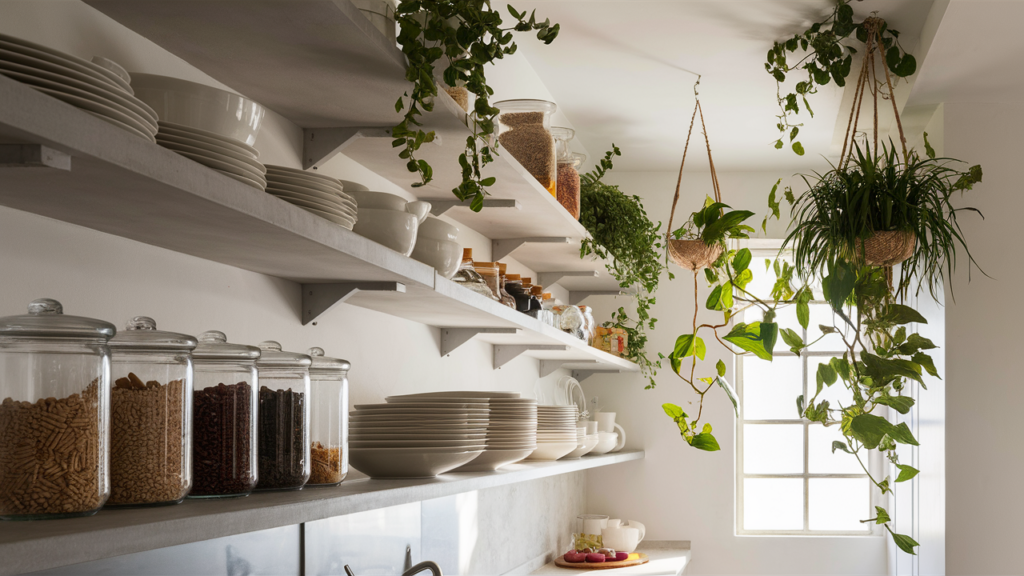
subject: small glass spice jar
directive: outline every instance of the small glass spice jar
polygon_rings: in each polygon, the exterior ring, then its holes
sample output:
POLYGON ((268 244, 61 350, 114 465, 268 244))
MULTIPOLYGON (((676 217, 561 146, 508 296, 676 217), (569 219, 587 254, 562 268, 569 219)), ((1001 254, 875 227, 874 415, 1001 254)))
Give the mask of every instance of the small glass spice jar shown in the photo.
POLYGON ((107 442, 109 436, 110 376, 110 355, 107 342, 115 333, 114 325, 101 320, 64 315, 59 301, 43 298, 29 303, 28 314, 0 318, 0 419, 0 520, 25 520, 94 515, 109 497, 109 464, 107 442))
POLYGON ((528 312, 530 308, 530 300, 531 296, 528 290, 526 290, 521 279, 521 275, 517 274, 506 274, 506 280, 505 289, 515 300, 517 310, 524 313, 528 312))
POLYGON ((188 497, 197 498, 213 498, 247 496, 255 487, 258 479, 256 430, 257 418, 257 388, 259 381, 256 361, 262 352, 257 347, 228 343, 224 332, 208 331, 200 334, 198 344, 192 354, 194 367, 193 420, 193 485, 188 497))
POLYGON ((499 262, 497 263, 499 270, 499 293, 500 297, 499 299, 501 303, 513 309, 516 308, 515 298, 508 293, 505 287, 507 280, 506 276, 507 268, 507 264, 499 262))
POLYGON ((572 153, 565 159, 559 159, 557 177, 558 181, 557 200, 574 218, 578 220, 581 212, 580 195, 580 180, 579 169, 587 157, 582 154, 572 153))
POLYGON ((141 506, 181 503, 189 492, 192 482, 191 450, 193 370, 191 354, 198 341, 192 336, 157 330, 155 321, 150 317, 138 316, 131 319, 124 330, 110 340, 112 374, 110 456, 111 494, 106 506, 141 506))
POLYGON ((348 372, 351 364, 346 360, 326 357, 323 348, 315 347, 306 351, 312 361, 309 371, 311 392, 310 403, 311 473, 306 486, 333 486, 341 483, 348 474, 348 372))
POLYGON ((258 444, 259 478, 256 490, 300 490, 309 478, 311 472, 309 430, 310 406, 309 400, 311 359, 308 355, 282 351, 281 345, 273 340, 260 343, 261 356, 257 362, 260 374, 258 444))
POLYGON ((500 110, 498 117, 499 145, 504 148, 553 196, 557 197, 557 163, 555 141, 550 130, 550 120, 557 107, 552 101, 521 99, 496 102, 494 106, 500 110))
POLYGON ((499 269, 496 262, 474 262, 474 270, 483 278, 495 299, 500 301, 499 274, 499 269))

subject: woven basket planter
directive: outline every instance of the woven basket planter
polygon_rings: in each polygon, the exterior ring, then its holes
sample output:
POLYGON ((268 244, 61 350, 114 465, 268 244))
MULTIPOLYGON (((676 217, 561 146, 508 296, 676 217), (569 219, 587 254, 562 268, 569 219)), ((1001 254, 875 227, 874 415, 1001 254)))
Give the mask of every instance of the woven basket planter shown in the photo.
POLYGON ((890 267, 905 261, 913 255, 916 244, 916 236, 913 232, 899 231, 887 231, 883 232, 876 232, 865 241, 856 240, 855 261, 859 262, 863 253, 864 262, 868 265, 890 267))
POLYGON ((722 253, 723 249, 720 244, 708 245, 701 240, 668 239, 669 252, 674 262, 680 266, 695 272, 700 269, 711 266, 719 257, 722 253))

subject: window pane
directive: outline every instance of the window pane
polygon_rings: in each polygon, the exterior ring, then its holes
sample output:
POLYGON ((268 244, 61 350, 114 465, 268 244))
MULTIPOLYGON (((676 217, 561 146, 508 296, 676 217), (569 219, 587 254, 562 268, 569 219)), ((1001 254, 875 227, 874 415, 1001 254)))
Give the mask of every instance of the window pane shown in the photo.
POLYGON ((748 478, 744 480, 743 516, 744 530, 802 530, 804 526, 803 519, 803 479, 748 478))
POLYGON ((869 483, 867 478, 855 479, 809 479, 809 530, 854 531, 870 532, 870 525, 858 522, 871 517, 869 483))
MULTIPOLYGON (((766 300, 770 298, 771 290, 775 283, 776 279, 775 273, 771 267, 766 271, 765 268, 765 260, 774 261, 774 254, 768 256, 762 255, 754 256, 749 265, 754 277, 752 281, 747 285, 746 290, 751 293, 761 298, 766 300)), ((780 266, 783 261, 792 262, 792 258, 780 258, 780 266)))
POLYGON ((762 425, 745 423, 743 443, 743 472, 747 474, 773 474, 800 473, 804 472, 803 459, 803 424, 768 424, 762 425))
MULTIPOLYGON (((819 325, 831 326, 841 330, 845 336, 851 337, 852 331, 842 318, 834 314, 829 304, 811 304, 807 341, 812 342, 822 336, 819 325)), ((846 349, 842 339, 839 334, 829 334, 816 343, 808 348, 813 351, 845 351, 846 349)), ((848 315, 856 312, 855 308, 853 311, 847 311, 848 315)), ((851 320, 856 321, 854 316, 850 316, 851 320)))
POLYGON ((777 356, 770 362, 751 356, 743 356, 742 360, 743 364, 743 418, 749 420, 774 419, 797 419, 796 397, 803 393, 801 359, 793 356, 777 356))
MULTIPOLYGON (((853 404, 853 394, 844 384, 841 378, 837 378, 837 381, 831 386, 825 385, 821 393, 817 398, 817 403, 827 399, 830 403, 830 408, 836 409, 840 406, 847 407, 853 404)), ((816 376, 819 364, 828 364, 830 357, 810 357, 808 360, 808 396, 812 398, 816 390, 816 376)))
POLYGON ((862 474, 863 470, 857 461, 856 457, 838 449, 833 455, 831 448, 833 441, 845 441, 838 425, 826 427, 819 424, 811 424, 808 429, 808 465, 810 473, 833 474, 862 474))

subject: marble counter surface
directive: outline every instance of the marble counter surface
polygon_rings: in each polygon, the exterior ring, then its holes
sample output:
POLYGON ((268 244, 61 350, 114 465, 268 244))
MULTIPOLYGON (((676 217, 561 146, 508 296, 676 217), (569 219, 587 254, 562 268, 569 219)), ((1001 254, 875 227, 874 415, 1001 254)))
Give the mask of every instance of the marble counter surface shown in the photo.
POLYGON ((643 576, 680 576, 684 573, 690 561, 691 554, 689 541, 645 541, 637 548, 637 552, 644 552, 651 560, 646 564, 624 568, 591 570, 563 568, 556 565, 552 562, 533 572, 532 575, 552 575, 569 576, 573 574, 581 575, 592 574, 596 576, 622 575, 643 576))

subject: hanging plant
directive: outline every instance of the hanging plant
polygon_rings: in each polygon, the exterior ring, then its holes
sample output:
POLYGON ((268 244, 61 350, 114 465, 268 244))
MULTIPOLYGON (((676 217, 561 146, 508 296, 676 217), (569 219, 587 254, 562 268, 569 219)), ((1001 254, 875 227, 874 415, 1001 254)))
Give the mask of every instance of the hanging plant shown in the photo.
POLYGON ((424 186, 432 180, 432 166, 415 155, 422 144, 432 142, 436 134, 432 131, 425 131, 419 119, 423 112, 431 112, 438 92, 434 75, 436 62, 443 59, 447 65, 443 72, 443 82, 451 88, 464 83, 465 89, 476 96, 471 121, 472 134, 467 137, 464 151, 459 157, 462 174, 462 183, 451 192, 462 201, 470 200, 473 211, 481 210, 487 190, 495 181, 494 177, 483 178, 481 169, 492 160, 496 152, 491 145, 491 138, 495 131, 494 118, 499 111, 490 105, 488 99, 493 93, 486 80, 485 66, 517 51, 512 32, 537 31, 537 39, 549 45, 557 36, 560 27, 547 21, 537 22, 534 12, 528 16, 508 5, 509 12, 517 20, 513 26, 504 27, 500 13, 492 9, 489 0, 405 0, 399 6, 395 14, 400 27, 398 41, 409 62, 405 78, 414 85, 395 103, 396 112, 404 112, 403 120, 392 129, 393 147, 402 149, 398 156, 407 161, 408 170, 420 176, 414 187, 424 186))
POLYGON ((773 145, 778 149, 783 148, 787 136, 794 153, 804 155, 804 149, 797 137, 803 124, 795 122, 794 117, 800 114, 800 102, 813 119, 813 111, 806 97, 816 93, 819 86, 824 86, 834 81, 839 87, 844 87, 851 70, 853 56, 858 50, 847 43, 852 34, 860 43, 866 44, 876 33, 884 54, 884 65, 889 72, 901 78, 913 75, 917 67, 916 59, 905 51, 899 42, 899 32, 889 28, 884 20, 872 17, 858 23, 853 22, 854 12, 849 0, 840 0, 828 17, 789 39, 774 44, 767 54, 765 69, 777 81, 777 99, 780 110, 777 126, 782 136, 773 145), (805 72, 807 77, 796 83, 794 91, 785 94, 782 85, 791 73, 805 72))
POLYGON ((647 330, 653 330, 658 319, 650 317, 650 309, 656 302, 655 294, 661 274, 667 269, 660 259, 660 251, 665 248, 662 243, 661 223, 654 224, 648 217, 638 196, 625 195, 617 186, 605 184, 601 179, 613 166, 612 157, 621 155, 619 149, 613 145, 613 150, 608 152, 593 171, 581 176, 580 201, 580 222, 591 235, 582 241, 581 258, 593 254, 610 262, 605 266, 623 289, 632 289, 636 312, 635 320, 623 306, 612 313, 612 320, 603 325, 625 330, 627 334, 627 346, 623 356, 639 365, 641 372, 649 379, 648 389, 656 385, 654 377, 661 366, 660 360, 651 360, 645 351, 648 340, 647 330))

